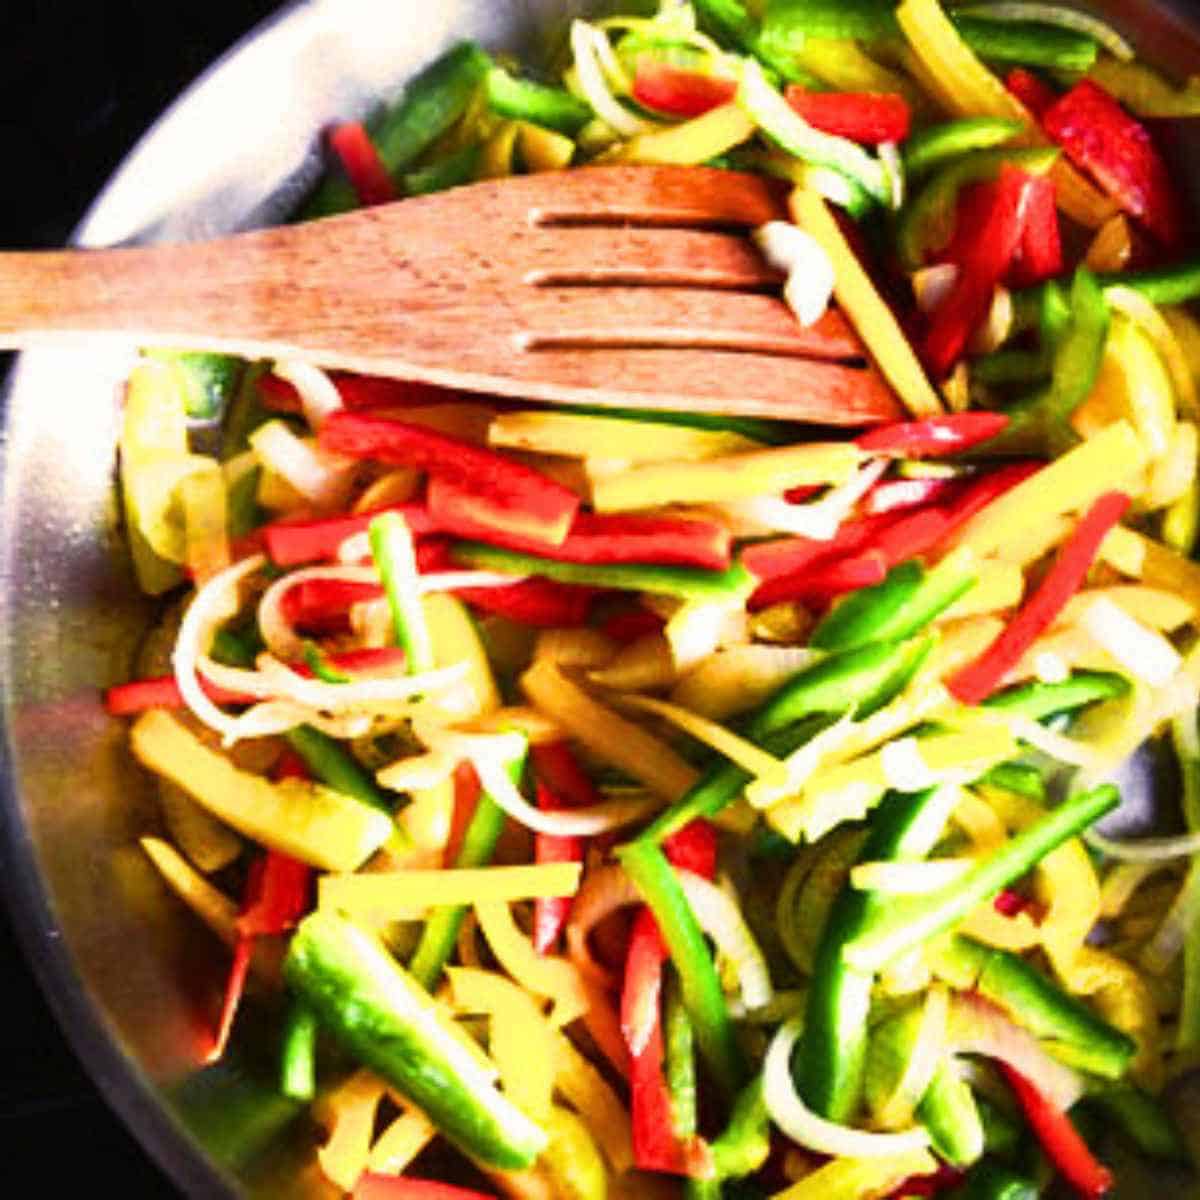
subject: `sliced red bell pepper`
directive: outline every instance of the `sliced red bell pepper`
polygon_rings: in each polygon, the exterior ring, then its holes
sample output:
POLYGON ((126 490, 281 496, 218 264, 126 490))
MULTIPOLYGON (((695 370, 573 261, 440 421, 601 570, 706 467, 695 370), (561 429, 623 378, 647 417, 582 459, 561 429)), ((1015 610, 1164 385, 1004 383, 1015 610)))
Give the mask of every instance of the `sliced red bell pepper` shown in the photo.
POLYGON ((638 607, 613 614, 604 620, 599 627, 606 636, 622 644, 628 644, 645 635, 661 632, 665 623, 660 615, 642 607, 638 607))
POLYGON ((785 90, 785 98, 794 111, 815 128, 824 132, 868 144, 902 141, 908 137, 911 121, 911 111, 906 99, 895 93, 841 92, 813 92, 793 83, 785 90))
MULTIPOLYGON (((204 1058, 207 1063, 217 1063, 223 1056, 244 991, 253 952, 254 936, 240 928, 235 945, 212 1044, 204 1058)), ((267 858, 264 854, 250 862, 244 884, 238 920, 253 911, 261 898, 267 858)))
POLYGON ((1066 1113, 1056 1107, 1023 1075, 1005 1062, 997 1061, 998 1066, 1015 1095, 1027 1121, 1048 1159, 1062 1177, 1082 1200, 1100 1200, 1108 1194, 1114 1184, 1111 1172, 1095 1158, 1066 1113))
POLYGON ((633 98, 646 108, 666 114, 683 117, 698 116, 733 99, 737 90, 736 81, 700 72, 679 68, 644 54, 638 59, 632 91, 633 98))
POLYGON ((353 604, 376 600, 384 597, 384 589, 377 584, 339 579, 306 579, 289 589, 281 599, 281 610, 289 624, 299 629, 322 632, 339 631, 346 628, 346 617, 353 604))
POLYGON ((445 517, 448 506, 457 521, 469 520, 553 547, 563 543, 579 508, 579 498, 573 491, 530 468, 489 450, 421 426, 363 413, 337 412, 330 415, 319 431, 319 445, 334 453, 419 469, 460 489, 440 514, 431 510, 436 520, 445 517))
POLYGON ((243 936, 278 935, 293 927, 299 919, 310 908, 312 871, 309 865, 271 848, 267 853, 257 893, 236 920, 238 929, 243 936))
POLYGON ((481 793, 481 786, 474 766, 469 762, 461 762, 454 771, 454 803, 449 834, 443 853, 443 864, 447 867, 452 867, 456 864, 465 834, 475 814, 481 793))
POLYGON ((782 496, 789 504, 801 504, 813 498, 824 489, 819 483, 809 485, 798 485, 785 491, 782 496))
MULTIPOLYGON (((568 919, 573 898, 569 896, 541 897, 535 900, 534 914, 533 943, 538 953, 547 954, 554 950, 568 919)), ((548 863, 579 862, 583 861, 584 839, 577 836, 554 836, 539 832, 535 836, 535 863, 548 863)), ((566 807, 559 795, 539 779, 536 791, 537 806, 542 811, 556 811, 566 807)))
POLYGON ((1083 583, 1105 536, 1119 521, 1131 502, 1125 493, 1112 490, 1098 498, 1060 549, 1052 566, 1032 596, 980 657, 953 676, 948 685, 951 692, 964 704, 978 704, 987 698, 1035 640, 1052 622, 1083 583))
POLYGON ((1036 461, 1013 462, 990 472, 971 482, 963 493, 949 502, 946 509, 948 520, 947 536, 951 535, 971 518, 1005 493, 1041 468, 1044 464, 1036 461))
POLYGON ((884 554, 877 550, 872 549, 837 559, 824 561, 794 573, 777 577, 761 585, 750 598, 748 606, 752 612, 773 604, 788 601, 823 604, 844 593, 880 583, 887 574, 888 564, 884 554))
POLYGON ((910 1177, 890 1193, 884 1200, 905 1200, 910 1197, 934 1197, 959 1186, 967 1176, 964 1172, 945 1163, 939 1163, 937 1171, 930 1174, 910 1177))
POLYGON ((963 492, 963 482, 957 478, 902 478, 887 480, 874 486, 860 504, 859 511, 864 515, 896 514, 900 512, 934 503, 947 501, 963 492))
POLYGON ((403 516, 412 534, 418 538, 438 531, 424 504, 407 503, 382 507, 354 515, 312 519, 282 519, 263 526, 259 531, 267 553, 276 565, 293 566, 336 558, 338 549, 347 538, 367 531, 371 519, 383 512, 396 511, 403 516))
POLYGON ((1145 126, 1124 110, 1115 98, 1094 82, 1084 78, 1042 114, 1042 125, 1048 137, 1062 148, 1073 164, 1090 174, 1130 215, 1136 218, 1169 249, 1180 247, 1184 231, 1183 208, 1167 167, 1145 126))
POLYGON ((1035 117, 1039 118, 1059 99, 1059 94, 1041 78, 1026 68, 1018 67, 1009 71, 1004 80, 1007 90, 1019 100, 1035 117))
POLYGON ((1021 170, 1005 165, 994 184, 981 185, 989 200, 981 227, 960 250, 959 239, 955 240, 959 271, 952 291, 932 315, 922 346, 923 357, 931 372, 941 379, 961 356, 971 335, 987 314, 996 287, 1008 272, 1020 241, 1031 176, 1021 170))
POLYGON ((913 558, 926 555, 943 540, 950 527, 950 518, 944 508, 931 506, 904 515, 881 531, 866 547, 867 552, 879 552, 888 568, 913 558))
POLYGON ((427 502, 431 520, 444 532, 520 551, 527 551, 557 561, 580 563, 647 563, 701 567, 714 570, 725 570, 730 564, 731 535, 726 527, 714 521, 683 517, 665 517, 636 514, 608 514, 578 513, 561 545, 546 547, 543 542, 475 521, 469 497, 463 497, 462 489, 441 479, 430 480, 427 502))
POLYGON ((1008 425, 1008 418, 1004 413, 987 411, 971 411, 943 415, 916 421, 900 422, 877 427, 859 436, 856 440, 858 447, 867 453, 909 458, 940 457, 959 453, 996 435, 1008 425))
POLYGON ((652 912, 643 907, 635 918, 628 951, 621 1000, 621 1028, 630 1049, 630 1103, 634 1160, 639 1169, 693 1177, 712 1175, 711 1156, 699 1137, 681 1138, 675 1133, 671 1094, 663 1072, 665 1055, 659 999, 662 991, 663 967, 668 955, 652 912))
POLYGON ((328 141, 363 206, 382 204, 397 199, 396 188, 371 138, 361 123, 351 121, 337 124, 328 133, 328 141))
POLYGON ((508 586, 481 588, 459 588, 453 593, 470 606, 534 628, 577 627, 587 623, 591 604, 597 593, 593 588, 561 583, 536 576, 527 578, 508 586))
POLYGON ((1063 272, 1063 254, 1054 183, 1049 177, 1034 177, 1030 183, 1021 238, 1007 282, 1016 287, 1028 286, 1059 275, 1063 272))
POLYGON ((832 539, 823 540, 800 536, 775 539, 747 546, 741 553, 742 564, 764 584, 783 576, 790 576, 826 561, 852 554, 863 547, 895 518, 890 514, 851 519, 843 522, 832 539))
MULTIPOLYGON (((392 408, 432 404, 456 399, 459 393, 420 382, 342 373, 335 373, 330 375, 345 408, 352 410, 392 408)), ((276 412, 298 413, 303 410, 299 395, 291 383, 272 373, 259 377, 258 386, 264 407, 276 412)))
POLYGON ((495 1200, 495 1193, 485 1193, 448 1184, 405 1176, 396 1176, 365 1172, 359 1178, 352 1193, 353 1200, 495 1200))
POLYGON ((718 850, 718 840, 716 828, 708 821, 702 818, 696 818, 664 840, 662 847, 666 856, 674 867, 686 870, 710 880, 715 879, 718 850))

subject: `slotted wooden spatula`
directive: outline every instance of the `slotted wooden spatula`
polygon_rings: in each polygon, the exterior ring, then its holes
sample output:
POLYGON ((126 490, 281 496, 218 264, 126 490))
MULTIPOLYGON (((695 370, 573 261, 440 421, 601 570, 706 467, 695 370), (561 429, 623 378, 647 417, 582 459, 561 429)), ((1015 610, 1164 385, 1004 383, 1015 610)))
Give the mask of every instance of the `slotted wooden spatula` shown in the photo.
POLYGON ((762 178, 714 169, 613 166, 490 181, 315 222, 251 232, 205 243, 0 254, 0 349, 67 344, 81 335, 113 334, 148 345, 219 350, 254 358, 300 357, 327 367, 549 401, 764 415, 835 425, 859 425, 898 417, 898 404, 841 314, 832 309, 812 327, 802 328, 779 297, 779 280, 745 235, 751 228, 786 215, 782 192, 762 178))

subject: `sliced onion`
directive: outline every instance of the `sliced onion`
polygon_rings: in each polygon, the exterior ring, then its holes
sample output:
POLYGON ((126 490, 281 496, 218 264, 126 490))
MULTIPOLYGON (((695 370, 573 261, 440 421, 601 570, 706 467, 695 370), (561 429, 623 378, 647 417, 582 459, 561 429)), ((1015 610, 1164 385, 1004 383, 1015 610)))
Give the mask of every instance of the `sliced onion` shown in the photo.
POLYGON ((827 311, 836 280, 833 265, 826 251, 811 235, 793 223, 777 220, 768 222, 754 230, 753 239, 769 265, 788 275, 783 295, 802 326, 811 326, 827 311))
POLYGON ((1141 838, 1130 841, 1118 841, 1110 839, 1092 829, 1086 829, 1082 836, 1090 846, 1109 857, 1120 861, 1154 863, 1191 856, 1200 853, 1200 831, 1177 836, 1141 838))
POLYGON ((1081 614, 1080 623, 1092 639, 1130 673, 1154 687, 1164 686, 1175 674, 1182 662, 1181 656, 1166 638, 1143 625, 1106 597, 1099 597, 1091 602, 1081 614))
POLYGON ((702 930, 711 937, 718 950, 733 963, 737 974, 742 1003, 749 1009, 759 1008, 769 1003, 774 993, 766 960, 743 917, 737 902, 724 890, 701 876, 680 868, 676 873, 689 904, 702 930))
POLYGON ((285 616, 282 603, 286 593, 303 582, 311 580, 330 580, 358 583, 380 584, 380 576, 374 566, 313 566, 292 572, 276 580, 260 598, 257 614, 259 629, 267 648, 280 659, 289 660, 299 658, 303 651, 303 641, 295 632, 285 616))
POLYGON ((606 34, 586 22, 576 18, 572 23, 570 31, 570 43, 580 88, 593 111, 614 130, 625 137, 631 137, 655 129, 656 125, 639 117, 623 106, 612 92, 602 64, 602 55, 606 58, 613 54, 606 34))
POLYGON ((1007 288, 997 285, 993 290, 992 298, 985 321, 974 332, 969 344, 970 351, 975 354, 987 354, 996 350, 1006 342, 1011 334, 1014 317, 1014 308, 1011 294, 1007 288))
POLYGON ((215 633, 221 624, 236 615, 240 607, 239 584, 257 571, 267 562, 265 556, 260 554, 244 559, 215 575, 198 590, 181 622, 172 655, 173 672, 183 700, 195 716, 213 730, 227 736, 235 726, 235 719, 218 708, 203 691, 197 673, 199 659, 205 655, 215 633))
POLYGON ((972 857, 962 857, 908 862, 890 860, 861 863, 853 867, 850 874, 851 884, 855 889, 893 895, 918 895, 934 891, 956 881, 978 863, 972 857))
POLYGON ((929 768, 921 752, 917 738, 910 736, 889 741, 880 750, 880 765, 888 786, 900 792, 913 793, 932 787, 938 782, 939 776, 929 768))
POLYGON ((1130 318, 1153 342, 1171 379, 1180 408, 1186 414, 1194 417, 1198 410, 1196 382, 1185 355, 1173 330, 1154 304, 1135 289, 1122 285, 1110 285, 1105 288, 1105 298, 1110 307, 1130 318))
POLYGON ((909 1153, 929 1147, 930 1139, 926 1129, 916 1128, 898 1133, 873 1133, 834 1123, 818 1116, 807 1108, 795 1089, 791 1069, 792 1054, 803 1024, 800 1018, 794 1018, 780 1027, 769 1046, 764 1065, 763 1098, 771 1119, 782 1132, 803 1147, 838 1158, 876 1158, 909 1153))
POLYGON ((274 419, 261 426, 250 436, 249 441, 265 466, 283 479, 308 500, 324 509, 339 508, 347 499, 356 465, 353 461, 332 455, 296 436, 284 422, 274 419))
POLYGON ((1101 19, 1073 8, 1027 0, 1001 0, 997 3, 977 4, 956 8, 958 14, 1002 21, 1025 21, 1059 26, 1091 37, 1121 61, 1131 61, 1135 54, 1133 47, 1118 31, 1101 19))
POLYGON ((228 746, 244 739, 264 737, 282 733, 301 724, 310 725, 330 737, 340 740, 350 740, 367 735, 373 728, 374 718, 367 714, 353 712, 330 716, 288 700, 268 700, 254 706, 229 722, 229 727, 224 737, 224 744, 228 746))
POLYGON ((275 375, 292 384, 298 393, 305 418, 315 433, 331 413, 338 411, 344 407, 341 396, 329 376, 322 370, 309 362, 293 359, 275 361, 272 370, 275 375))
POLYGON ((942 263, 919 269, 912 274, 911 279, 916 304, 922 313, 931 313, 941 306, 953 290, 958 280, 959 267, 952 263, 942 263))
POLYGON ((1149 878, 1164 868, 1162 864, 1151 862, 1120 862, 1106 873, 1101 885, 1099 914, 1103 919, 1111 920, 1119 917, 1137 889, 1149 878))
POLYGON ((349 565, 357 565, 372 561, 372 555, 369 532, 365 530, 345 538, 338 546, 335 557, 339 563, 349 565))
POLYGON ((572 900, 569 919, 566 928, 566 942, 568 957, 584 974, 605 986, 613 986, 615 981, 610 973, 596 961, 591 952, 588 939, 593 928, 624 906, 641 903, 641 896, 630 878, 619 865, 611 864, 587 873, 581 888, 572 900))
POLYGON ((824 729, 795 751, 782 764, 782 774, 765 774, 748 784, 745 794, 748 802, 755 808, 768 808, 781 800, 798 793, 806 782, 822 763, 823 759, 848 741, 858 729, 851 713, 845 713, 835 724, 824 729))
POLYGON ((904 169, 897 143, 889 141, 878 144, 877 152, 890 184, 890 206, 895 211, 899 211, 905 204, 906 182, 904 169))
POLYGON ((1085 1084, 1078 1072, 1049 1056, 1034 1035, 1010 1021, 999 1008, 976 994, 958 994, 952 999, 949 1026, 950 1049, 955 1053, 979 1054, 1006 1062, 1028 1079, 1055 1107, 1065 1111, 1070 1109, 1083 1093, 1085 1084))
POLYGON ((1200 918, 1200 870, 1193 866, 1176 896, 1165 918, 1151 939, 1143 948, 1139 956, 1139 964, 1153 974, 1164 975, 1182 950, 1189 931, 1200 918))
POLYGON ((919 1025, 909 1058, 891 1095, 879 1106, 876 1116, 877 1123, 885 1129, 892 1129, 912 1122, 916 1106, 924 1095, 946 1053, 949 1006, 949 993, 944 985, 934 983, 927 991, 919 1025))
POLYGON ((1050 684, 1063 683, 1071 676, 1071 669, 1063 657, 1059 654, 1052 651, 1042 651, 1034 654, 1034 673, 1039 682, 1050 684))

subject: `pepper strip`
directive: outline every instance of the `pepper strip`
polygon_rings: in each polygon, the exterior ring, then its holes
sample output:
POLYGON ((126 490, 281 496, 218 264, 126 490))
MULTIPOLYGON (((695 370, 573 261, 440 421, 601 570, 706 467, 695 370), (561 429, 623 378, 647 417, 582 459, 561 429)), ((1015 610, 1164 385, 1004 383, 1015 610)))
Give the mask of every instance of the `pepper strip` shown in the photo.
POLYGON ((1130 504, 1128 495, 1114 490, 1098 498, 1059 552, 1053 565, 1036 591, 980 658, 953 676, 948 685, 949 689, 960 702, 969 705, 978 704, 990 695, 1038 636, 1048 628, 1066 604, 1082 585, 1108 531, 1118 523, 1130 504))
MULTIPOLYGON (((531 753, 537 784, 538 808, 549 811, 564 808, 589 807, 601 800, 587 775, 582 770, 565 740, 532 746, 531 753)), ((573 896, 541 897, 535 901, 533 942, 539 953, 546 954, 554 948, 570 914, 573 896)), ((538 863, 581 862, 583 858, 584 839, 577 837, 559 837, 538 833, 535 837, 535 859, 538 863)))

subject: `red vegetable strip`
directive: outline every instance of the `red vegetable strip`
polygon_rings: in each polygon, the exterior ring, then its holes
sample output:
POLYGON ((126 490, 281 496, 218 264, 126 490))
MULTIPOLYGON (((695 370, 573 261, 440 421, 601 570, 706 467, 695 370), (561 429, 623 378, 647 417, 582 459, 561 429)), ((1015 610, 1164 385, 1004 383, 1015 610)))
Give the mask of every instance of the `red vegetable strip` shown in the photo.
POLYGON ((315 519, 281 520, 265 525, 259 530, 267 553, 276 565, 293 566, 334 559, 341 544, 347 538, 366 531, 372 518, 382 512, 395 511, 402 515, 414 536, 419 537, 436 532, 435 524, 423 504, 410 503, 383 507, 359 514, 315 519))
POLYGON ((1040 469, 1043 463, 1034 461, 1010 463, 985 475, 970 484, 965 492, 946 507, 949 521, 948 536, 1006 492, 1040 469))
POLYGON ((474 766, 469 762, 462 762, 457 765, 454 775, 454 803, 449 834, 443 853, 443 866, 455 867, 466 831, 474 816, 481 793, 481 786, 474 766))
POLYGON ((638 61, 632 91, 633 98, 644 107, 666 114, 683 117, 698 116, 732 100, 738 88, 735 81, 695 71, 678 68, 644 54, 638 61))
POLYGON ((1053 1166, 1078 1195, 1086 1200, 1103 1200, 1114 1184, 1111 1172, 1094 1157, 1065 1112, 1058 1109, 1026 1078, 1005 1062, 999 1060, 997 1064, 1016 1097, 1027 1121, 1053 1166))
POLYGON ((722 571, 730 565, 731 534, 718 522, 695 518, 633 514, 596 514, 579 511, 561 545, 546 547, 543 542, 475 521, 471 514, 474 498, 464 496, 462 489, 443 480, 432 479, 427 493, 430 518, 440 531, 520 551, 528 551, 556 561, 579 563, 640 563, 693 566, 722 571))
POLYGON ((273 848, 267 852, 258 892, 237 920, 238 931, 244 936, 281 934, 294 926, 297 921, 310 907, 311 867, 273 848))
POLYGON ((578 585, 570 585, 534 576, 508 586, 483 588, 459 588, 454 594, 474 608, 508 618, 514 622, 536 628, 577 627, 587 623, 591 604, 597 593, 595 589, 578 585))
POLYGON ((329 131, 328 141, 339 160, 362 205, 369 206, 385 203, 397 199, 396 188, 365 128, 359 122, 343 122, 329 131))
POLYGON ((1008 417, 1002 412, 972 411, 944 415, 916 421, 894 423, 877 427, 859 436, 855 442, 863 452, 911 458, 937 457, 955 454, 997 435, 1008 425, 1008 417))
POLYGON ((1053 565, 1033 595, 980 658, 957 673, 948 684, 950 690, 963 704, 978 704, 987 698, 1035 640, 1050 624, 1083 583, 1105 535, 1117 524, 1129 505, 1129 496, 1113 490, 1098 498, 1060 549, 1053 565))
POLYGON ((1004 79, 1007 90, 1019 99, 1026 108, 1036 117, 1040 118, 1058 99, 1058 93, 1037 75, 1025 68, 1018 67, 1011 70, 1004 79))
MULTIPOLYGON (((568 919, 572 903, 573 896, 541 897, 534 901, 533 943, 538 953, 545 954, 553 951, 568 919)), ((577 836, 558 837, 537 832, 534 839, 535 863, 583 862, 584 839, 577 836)), ((537 783, 536 795, 537 807, 542 811, 555 811, 567 807, 560 796, 539 779, 537 783)))
POLYGON ((486 449, 417 425, 370 415, 343 411, 332 413, 320 428, 320 447, 335 453, 421 469, 462 489, 454 507, 456 518, 475 520, 551 546, 561 545, 579 508, 579 498, 567 488, 532 469, 486 449))
POLYGON ((910 1177, 887 1196, 884 1200, 905 1200, 910 1197, 932 1197, 959 1186, 966 1177, 964 1172, 945 1163, 939 1163, 936 1173, 910 1177))
POLYGON ((1090 174, 1129 214, 1139 219, 1167 248, 1177 248, 1183 239, 1183 209, 1165 163, 1154 144, 1146 127, 1126 112, 1114 98, 1091 80, 1084 79, 1058 100, 1042 116, 1044 130, 1074 164, 1090 174))
POLYGON ((661 632, 665 623, 662 617, 646 609, 638 607, 627 611, 617 613, 604 620, 600 626, 601 631, 609 638, 623 644, 627 644, 645 635, 661 632))
POLYGON ((839 559, 775 578, 760 586, 749 600, 748 606, 752 612, 783 601, 797 601, 813 603, 824 603, 843 593, 882 582, 889 568, 884 554, 877 550, 870 550, 839 559))
POLYGON ((945 501, 961 493, 964 487, 959 479, 937 478, 925 478, 909 479, 900 478, 885 481, 875 486, 860 503, 860 511, 865 515, 895 514, 902 511, 923 506, 936 501, 945 501))
MULTIPOLYGON (((332 373, 330 377, 338 392, 345 408, 355 410, 425 405, 458 399, 460 393, 424 383, 342 373, 332 373)), ((302 410, 299 394, 291 383, 272 373, 259 377, 258 386, 263 405, 273 412, 298 413, 302 410)))
POLYGON ((882 531, 869 544, 866 550, 880 553, 888 568, 912 558, 927 555, 942 541, 950 527, 950 518, 942 507, 929 507, 905 515, 882 531))
POLYGON ((1063 256, 1054 183, 1049 177, 1034 177, 1030 183, 1021 238, 1008 281, 1015 286, 1028 286, 1059 275, 1063 270, 1063 256))
POLYGON ((823 562, 853 554, 864 546, 896 518, 889 513, 844 521, 832 539, 822 540, 801 536, 776 539, 747 546, 741 553, 742 564, 765 584, 782 576, 790 576, 823 562))
POLYGON ((354 604, 380 599, 385 594, 381 585, 341 579, 307 579, 289 589, 282 597, 281 610, 288 623, 299 629, 324 632, 344 629, 346 615, 354 604))
POLYGON ((1017 169, 1004 165, 997 181, 987 193, 990 200, 981 228, 961 250, 960 267, 953 289, 933 314, 922 347, 923 357, 932 373, 939 378, 946 374, 963 353, 971 335, 986 315, 996 286, 1006 275, 1020 241, 1031 176, 1017 169))
POLYGON ((352 1193, 353 1200, 495 1200, 494 1195, 443 1183, 419 1179, 408 1176, 395 1176, 365 1172, 359 1178, 352 1193))
POLYGON ((703 818, 696 818, 663 841, 663 852, 674 867, 685 870, 710 880, 715 879, 718 849, 718 839, 715 827, 703 818))
POLYGON ((794 111, 815 128, 824 132, 869 144, 903 141, 908 136, 911 120, 911 111, 903 96, 893 93, 842 92, 811 92, 793 83, 785 90, 785 98, 794 111))
POLYGON ((241 935, 236 943, 212 1046, 205 1056, 205 1061, 211 1064, 219 1061, 224 1053, 245 986, 253 949, 253 938, 241 935))

